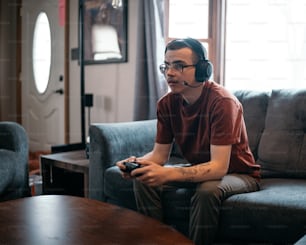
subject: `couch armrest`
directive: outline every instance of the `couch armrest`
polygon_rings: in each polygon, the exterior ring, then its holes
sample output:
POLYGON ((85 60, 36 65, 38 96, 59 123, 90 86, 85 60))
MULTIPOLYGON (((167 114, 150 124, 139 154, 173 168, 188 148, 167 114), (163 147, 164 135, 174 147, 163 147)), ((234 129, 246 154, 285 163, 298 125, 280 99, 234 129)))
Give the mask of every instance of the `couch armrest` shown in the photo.
POLYGON ((0 184, 1 200, 5 200, 12 199, 29 195, 28 176, 28 154, 29 148, 27 134, 23 127, 19 123, 5 121, 0 123, 0 160, 1 158, 0 184))
POLYGON ((133 155, 136 156, 140 156, 152 150, 155 141, 156 129, 156 120, 145 120, 143 121, 109 123, 100 123, 92 124, 89 129, 90 142, 89 161, 90 161, 89 168, 89 197, 98 200, 104 201, 104 174, 106 169, 115 165, 117 161, 121 160, 133 155))
POLYGON ((17 123, 13 122, 3 121, 5 122, 0 122, 0 149, 4 149, 9 150, 15 152, 20 152, 23 156, 28 157, 28 142, 27 135, 23 127, 17 123))

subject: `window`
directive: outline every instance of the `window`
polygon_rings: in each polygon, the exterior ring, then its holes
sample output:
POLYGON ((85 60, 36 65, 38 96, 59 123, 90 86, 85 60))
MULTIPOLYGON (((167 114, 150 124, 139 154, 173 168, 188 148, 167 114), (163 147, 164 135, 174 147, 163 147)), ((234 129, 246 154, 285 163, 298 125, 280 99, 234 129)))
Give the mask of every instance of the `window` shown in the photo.
POLYGON ((299 0, 255 0, 227 0, 226 39, 225 84, 230 89, 247 89, 260 90, 265 89, 298 88, 305 87, 306 81, 306 2, 299 0))
POLYGON ((41 12, 38 16, 36 20, 33 41, 33 48, 32 52, 33 58, 33 69, 35 84, 38 92, 42 94, 46 91, 49 81, 50 70, 51 62, 51 37, 50 26, 48 18, 45 12, 41 12))
POLYGON ((305 87, 306 81, 306 14, 306 2, 301 0, 208 0, 204 1, 198 0, 189 1, 177 0, 165 0, 166 6, 166 40, 189 36, 194 37, 201 41, 208 49, 209 58, 214 65, 214 81, 223 84, 231 90, 238 89, 268 90, 272 89, 305 87))
POLYGON ((208 29, 209 23, 209 0, 191 0, 187 1, 179 0, 168 0, 169 8, 169 13, 168 38, 181 38, 189 36, 200 40, 206 43, 209 41, 209 33, 208 29), (199 22, 201 24, 199 27, 199 22))

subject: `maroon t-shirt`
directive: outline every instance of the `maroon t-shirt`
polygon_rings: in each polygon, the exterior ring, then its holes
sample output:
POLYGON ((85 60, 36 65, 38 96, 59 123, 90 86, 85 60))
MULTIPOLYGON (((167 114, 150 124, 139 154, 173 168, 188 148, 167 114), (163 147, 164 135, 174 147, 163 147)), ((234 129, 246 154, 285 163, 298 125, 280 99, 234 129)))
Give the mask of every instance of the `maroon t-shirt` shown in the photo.
POLYGON ((256 164, 253 156, 249 147, 247 133, 243 116, 243 109, 241 104, 236 97, 231 94, 223 87, 213 82, 204 82, 203 89, 200 97, 193 105, 186 105, 180 94, 168 93, 159 100, 157 108, 157 114, 158 120, 156 142, 162 144, 167 144, 172 143, 174 139, 186 160, 193 164, 203 163, 210 161, 210 145, 232 145, 232 148, 228 173, 242 173, 249 174, 258 178, 260 175, 260 166, 256 164))

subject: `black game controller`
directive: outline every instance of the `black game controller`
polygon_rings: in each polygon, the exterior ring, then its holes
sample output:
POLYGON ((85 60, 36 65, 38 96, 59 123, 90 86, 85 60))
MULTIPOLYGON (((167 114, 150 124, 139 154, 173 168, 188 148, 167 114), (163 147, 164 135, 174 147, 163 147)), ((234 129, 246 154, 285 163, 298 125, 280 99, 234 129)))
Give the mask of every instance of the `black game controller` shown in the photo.
POLYGON ((141 164, 140 164, 136 162, 123 162, 124 167, 125 165, 125 170, 121 170, 128 173, 130 173, 134 170, 141 167, 141 164))

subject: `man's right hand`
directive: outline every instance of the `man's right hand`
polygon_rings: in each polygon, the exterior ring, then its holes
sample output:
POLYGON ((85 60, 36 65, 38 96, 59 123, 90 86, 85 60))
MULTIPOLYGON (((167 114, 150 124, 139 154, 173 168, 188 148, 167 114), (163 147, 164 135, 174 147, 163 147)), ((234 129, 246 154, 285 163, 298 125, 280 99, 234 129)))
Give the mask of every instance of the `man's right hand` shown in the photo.
POLYGON ((134 162, 136 161, 136 157, 134 156, 132 156, 128 158, 117 162, 116 164, 119 168, 121 171, 122 177, 126 179, 128 179, 135 178, 131 176, 130 172, 126 172, 126 165, 125 167, 124 162, 134 162))

